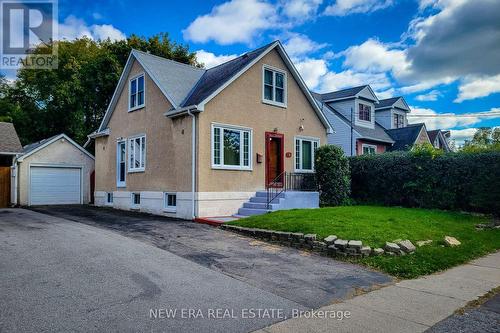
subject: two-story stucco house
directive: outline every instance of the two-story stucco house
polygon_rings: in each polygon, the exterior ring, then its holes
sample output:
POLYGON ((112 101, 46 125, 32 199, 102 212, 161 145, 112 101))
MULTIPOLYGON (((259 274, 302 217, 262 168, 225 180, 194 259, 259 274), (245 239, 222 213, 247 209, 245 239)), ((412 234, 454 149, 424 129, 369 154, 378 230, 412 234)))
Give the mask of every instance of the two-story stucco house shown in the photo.
MULTIPOLYGON (((327 143, 327 135, 332 129, 278 40, 211 69, 201 69, 134 50, 128 60, 104 118, 98 130, 89 136, 95 140, 95 201, 97 205, 126 209, 130 209, 183 218, 232 215, 238 212, 243 215, 265 212, 269 204, 275 204, 271 209, 279 209, 282 199, 269 203, 264 195, 256 193, 269 187, 281 185, 275 180, 285 172, 292 174, 305 174, 314 172, 314 149, 327 143)), ((285 207, 295 207, 309 200, 309 206, 317 206, 318 194, 314 193, 305 200, 296 200, 285 207)))

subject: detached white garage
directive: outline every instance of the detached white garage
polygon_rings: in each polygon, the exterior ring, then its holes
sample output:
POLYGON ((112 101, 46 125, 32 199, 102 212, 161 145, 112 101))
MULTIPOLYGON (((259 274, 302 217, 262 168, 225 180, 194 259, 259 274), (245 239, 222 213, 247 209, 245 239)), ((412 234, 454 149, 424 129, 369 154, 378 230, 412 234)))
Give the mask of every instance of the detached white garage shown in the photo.
POLYGON ((90 202, 91 187, 91 176, 94 170, 94 157, 84 149, 64 134, 61 134, 24 147, 23 154, 17 161, 16 173, 18 186, 17 191, 17 202, 21 205, 53 205, 84 204, 90 202))

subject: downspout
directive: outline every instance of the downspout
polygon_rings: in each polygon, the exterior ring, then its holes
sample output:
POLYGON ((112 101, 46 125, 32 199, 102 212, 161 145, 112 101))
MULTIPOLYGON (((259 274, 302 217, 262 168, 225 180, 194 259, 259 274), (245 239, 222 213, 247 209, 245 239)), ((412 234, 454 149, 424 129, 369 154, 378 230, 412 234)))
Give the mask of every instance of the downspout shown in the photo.
POLYGON ((191 160, 192 168, 192 185, 191 191, 192 215, 192 219, 196 218, 195 192, 196 188, 196 116, 189 110, 187 110, 188 115, 192 117, 192 157, 192 162, 191 160))

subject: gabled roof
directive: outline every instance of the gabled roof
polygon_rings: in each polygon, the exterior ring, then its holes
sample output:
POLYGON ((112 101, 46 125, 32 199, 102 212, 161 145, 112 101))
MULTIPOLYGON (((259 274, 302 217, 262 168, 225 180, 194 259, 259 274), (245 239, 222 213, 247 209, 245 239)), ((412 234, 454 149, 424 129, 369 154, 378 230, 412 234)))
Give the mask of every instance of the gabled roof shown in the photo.
MULTIPOLYGON (((352 125, 351 121, 335 109, 332 105, 318 101, 319 105, 323 104, 329 111, 333 113, 339 118, 354 129, 355 132, 362 138, 368 140, 375 141, 392 144, 394 141, 385 131, 383 127, 376 122, 373 129, 360 126, 356 125, 352 125)), ((319 94, 314 93, 314 96, 317 98, 319 94)))
POLYGON ((394 145, 390 149, 391 151, 402 150, 408 150, 412 148, 416 141, 419 135, 422 130, 426 130, 424 122, 417 124, 413 124, 406 127, 394 129, 386 130, 386 131, 391 137, 395 141, 394 145))
POLYGON ((132 51, 138 61, 145 69, 162 91, 164 91, 171 101, 174 107, 180 106, 195 85, 206 72, 206 70, 153 55, 137 50, 132 51))
POLYGON ((205 104, 273 49, 277 50, 286 65, 328 132, 332 132, 330 125, 315 102, 309 90, 279 41, 275 41, 255 50, 248 52, 241 56, 208 70, 198 68, 159 57, 135 50, 132 51, 128 59, 105 115, 96 133, 104 133, 119 96, 126 83, 134 59, 136 59, 160 89, 173 106, 164 114, 169 117, 179 116, 189 111, 203 112, 205 104))
POLYGON ((22 151, 22 147, 16 131, 12 123, 0 122, 0 154, 4 154, 13 155, 22 151))
POLYGON ((427 133, 431 142, 431 143, 435 141, 436 137, 439 135, 440 131, 441 130, 430 130, 432 131, 427 131, 427 133))
POLYGON ((400 97, 396 97, 385 99, 379 100, 379 102, 375 107, 376 111, 379 111, 383 109, 389 108, 393 108, 393 107, 409 112, 412 110, 410 108, 403 97, 399 96, 400 97), (403 105, 403 107, 399 107, 396 105, 399 100, 403 105))
POLYGON ((60 139, 64 139, 88 156, 93 159, 95 159, 93 155, 91 154, 70 138, 66 134, 62 133, 61 134, 55 135, 49 138, 24 146, 22 152, 22 156, 18 160, 20 163, 25 158, 44 148, 53 143, 58 141, 60 139))
POLYGON ((369 91, 372 96, 371 100, 378 102, 378 98, 372 89, 369 85, 361 85, 363 86, 354 87, 328 93, 320 94, 323 101, 331 101, 347 99, 355 98, 360 96, 365 89, 369 91))
POLYGON ((231 79, 258 57, 274 44, 274 42, 244 54, 227 62, 206 70, 204 74, 194 88, 187 98, 182 104, 182 106, 197 105, 212 94, 220 87, 231 79))

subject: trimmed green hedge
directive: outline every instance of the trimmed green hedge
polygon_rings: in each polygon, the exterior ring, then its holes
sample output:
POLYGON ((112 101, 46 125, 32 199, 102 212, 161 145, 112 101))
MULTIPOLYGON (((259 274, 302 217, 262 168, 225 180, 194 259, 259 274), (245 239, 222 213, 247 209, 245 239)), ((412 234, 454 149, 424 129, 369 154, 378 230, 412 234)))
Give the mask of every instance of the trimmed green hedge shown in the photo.
POLYGON ((365 155, 350 158, 352 190, 352 198, 359 202, 365 202, 412 207, 432 208, 469 211, 500 214, 500 152, 484 152, 482 153, 450 153, 437 156, 408 153, 388 153, 377 155, 365 155))

